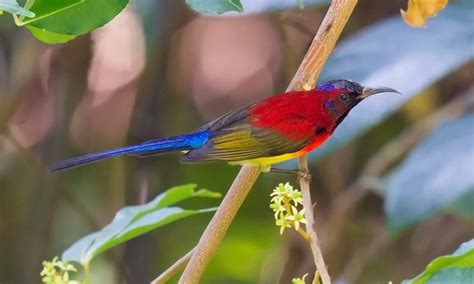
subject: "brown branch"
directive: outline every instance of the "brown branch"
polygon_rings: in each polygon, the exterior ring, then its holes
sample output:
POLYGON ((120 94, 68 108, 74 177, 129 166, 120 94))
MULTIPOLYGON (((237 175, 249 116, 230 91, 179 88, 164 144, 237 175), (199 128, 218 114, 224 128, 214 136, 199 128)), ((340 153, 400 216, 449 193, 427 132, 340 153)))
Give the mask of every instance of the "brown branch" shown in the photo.
MULTIPOLYGON (((239 173, 211 221, 207 227, 196 247, 194 252, 178 283, 198 283, 204 270, 207 266, 210 260, 217 250, 224 236, 227 229, 241 205, 260 173, 260 169, 257 167, 244 166, 239 173)), ((310 89, 314 87, 317 78, 324 64, 327 60, 345 24, 358 0, 334 0, 331 5, 319 30, 287 90, 310 89)), ((317 247, 317 242, 313 241, 317 247)))
POLYGON ((412 126, 386 145, 369 160, 356 181, 342 194, 335 201, 332 207, 333 209, 325 231, 324 236, 332 236, 328 240, 326 251, 331 254, 339 244, 343 236, 344 229, 349 216, 356 206, 368 193, 373 184, 372 181, 380 176, 393 164, 397 161, 427 134, 442 121, 451 118, 459 116, 474 105, 474 98, 472 95, 474 92, 474 88, 470 88, 466 93, 459 96, 436 111, 412 126))

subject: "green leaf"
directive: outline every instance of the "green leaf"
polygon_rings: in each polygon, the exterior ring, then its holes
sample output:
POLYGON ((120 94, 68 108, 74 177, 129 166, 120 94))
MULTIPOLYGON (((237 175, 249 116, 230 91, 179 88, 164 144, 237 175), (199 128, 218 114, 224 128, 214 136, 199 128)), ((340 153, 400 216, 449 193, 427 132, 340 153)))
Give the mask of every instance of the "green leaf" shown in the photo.
POLYGON ((399 90, 403 95, 387 94, 381 94, 367 99, 352 110, 333 135, 323 146, 311 154, 310 158, 320 158, 337 147, 362 134, 388 116, 396 111, 405 103, 421 91, 474 58, 474 49, 472 45, 474 30, 471 25, 474 14, 471 4, 465 5, 450 3, 443 12, 438 14, 427 29, 414 29, 406 25, 399 15, 383 21, 362 30, 339 43, 324 69, 320 78, 320 82, 341 78, 350 79, 368 86, 386 86, 399 90))
POLYGON ((34 1, 30 1, 28 4, 30 10, 34 11, 36 16, 34 18, 25 20, 23 18, 19 25, 23 26, 55 15, 63 12, 77 5, 79 5, 85 2, 85 0, 36 0, 34 1))
POLYGON ((121 12, 128 2, 128 0, 36 0, 31 7, 31 10, 37 14, 36 18, 22 22, 23 25, 27 25, 56 34, 73 35, 75 36, 87 33, 95 29, 104 25, 114 18, 117 14, 121 12))
POLYGON ((266 13, 274 11, 300 8, 303 3, 305 7, 321 5, 327 5, 332 1, 328 0, 278 0, 279 1, 271 0, 261 0, 257 1, 253 0, 240 0, 244 8, 244 14, 257 13, 266 13))
POLYGON ((438 257, 429 263, 424 272, 412 279, 403 281, 402 284, 412 284, 435 283, 472 283, 472 278, 468 278, 474 276, 474 238, 469 241, 464 243, 451 255, 438 257), (464 282, 463 280, 469 280, 464 282))
POLYGON ((195 191, 196 184, 187 184, 189 185, 176 186, 161 194, 148 203, 142 205, 125 207, 119 210, 115 216, 112 222, 97 232, 92 233, 79 240, 64 252, 62 256, 62 260, 76 261, 87 267, 93 258, 109 249, 138 236, 177 220, 201 213, 214 211, 217 208, 211 208, 195 210, 183 209, 179 207, 167 207, 180 201, 194 197, 216 198, 222 196, 218 193, 205 190, 195 191))
POLYGON ((241 13, 244 11, 242 4, 239 0, 186 0, 186 4, 194 10, 198 12, 207 14, 211 14, 215 15, 233 11, 241 13))
POLYGON ((385 203, 385 210, 388 217, 389 228, 396 232, 414 223, 431 216, 438 211, 447 208, 460 199, 472 193, 474 188, 474 176, 473 172, 474 158, 474 148, 472 126, 474 122, 474 113, 461 118, 444 123, 418 145, 407 157, 398 168, 393 171, 389 178, 385 203))
POLYGON ((12 14, 24 16, 29 17, 35 17, 35 13, 32 12, 20 6, 19 5, 16 0, 0 0, 0 12, 4 11, 8 12, 12 14))
POLYGON ((75 38, 76 37, 71 35, 59 34, 50 32, 36 28, 32 26, 27 26, 27 27, 36 38, 46 43, 51 44, 55 44, 64 43, 71 40, 75 38))

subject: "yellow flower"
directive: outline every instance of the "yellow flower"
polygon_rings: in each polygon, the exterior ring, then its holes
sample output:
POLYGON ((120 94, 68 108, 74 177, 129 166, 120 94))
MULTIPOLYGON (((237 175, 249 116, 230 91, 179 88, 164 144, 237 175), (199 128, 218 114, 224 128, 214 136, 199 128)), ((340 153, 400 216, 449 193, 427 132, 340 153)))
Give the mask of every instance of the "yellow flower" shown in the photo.
POLYGON ((40 271, 40 276, 42 276, 42 282, 48 284, 79 284, 79 282, 74 280, 70 280, 69 272, 77 272, 76 268, 71 264, 66 261, 62 262, 63 261, 58 261, 58 257, 54 257, 51 262, 47 261, 43 261, 43 268, 41 272, 40 271))
POLYGON ((288 182, 284 184, 282 182, 276 187, 270 195, 272 197, 271 202, 269 207, 274 211, 274 216, 276 221, 276 225, 280 227, 280 234, 283 234, 284 230, 288 228, 294 227, 297 232, 300 228, 300 224, 306 224, 306 221, 304 217, 304 209, 298 211, 298 206, 301 206, 303 203, 301 192, 297 189, 293 188, 288 182))

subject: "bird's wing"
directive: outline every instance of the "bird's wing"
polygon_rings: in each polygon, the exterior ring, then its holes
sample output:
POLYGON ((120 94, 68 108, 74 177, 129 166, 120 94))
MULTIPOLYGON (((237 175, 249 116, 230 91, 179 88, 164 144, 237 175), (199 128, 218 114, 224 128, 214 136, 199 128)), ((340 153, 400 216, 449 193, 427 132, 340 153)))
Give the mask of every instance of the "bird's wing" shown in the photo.
POLYGON ((202 130, 209 129, 210 133, 209 141, 203 146, 197 149, 190 150, 180 161, 187 163, 220 160, 235 162, 266 157, 272 157, 295 152, 304 147, 311 139, 294 141, 285 137, 276 131, 253 126, 248 120, 247 111, 248 107, 244 107, 221 117, 199 129, 202 130))

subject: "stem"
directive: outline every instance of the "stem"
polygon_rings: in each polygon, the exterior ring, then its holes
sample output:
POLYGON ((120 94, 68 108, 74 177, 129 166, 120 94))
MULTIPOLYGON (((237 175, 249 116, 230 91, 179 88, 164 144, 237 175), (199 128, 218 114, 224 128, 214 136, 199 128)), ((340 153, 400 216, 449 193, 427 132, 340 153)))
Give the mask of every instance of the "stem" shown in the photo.
POLYGON ((193 249, 189 251, 186 255, 183 256, 167 269, 160 275, 151 282, 151 284, 161 284, 165 283, 171 279, 174 275, 183 269, 189 261, 194 251, 194 247, 193 249))
MULTIPOLYGON (((322 253, 320 248, 318 244, 318 237, 315 228, 314 215, 313 208, 310 191, 309 178, 300 178, 300 184, 303 200, 303 205, 305 212, 305 217, 307 222, 306 229, 307 233, 309 233, 310 237, 309 241, 313 256, 313 259, 317 269, 321 277, 323 284, 327 284, 331 283, 330 277, 326 267, 322 253)), ((308 169, 307 156, 305 155, 299 158, 299 169, 306 172, 310 171, 308 169)), ((314 276, 317 277, 317 272, 314 276)))
POLYGON ((211 220, 196 246, 189 262, 180 278, 179 283, 183 283, 187 284, 194 283, 199 283, 202 274, 213 256, 217 250, 227 230, 244 200, 261 172, 259 167, 243 166, 224 198, 221 204, 211 220))
POLYGON ((297 232, 307 241, 310 241, 311 240, 311 236, 303 229, 301 228, 302 227, 298 228, 297 232))

